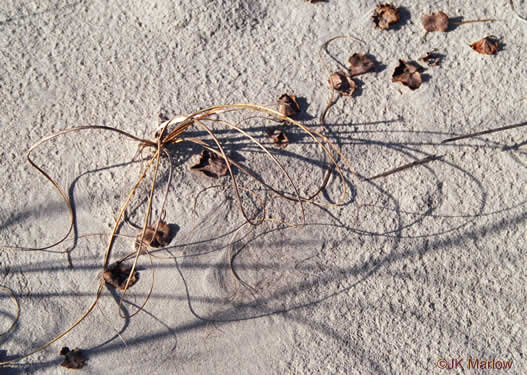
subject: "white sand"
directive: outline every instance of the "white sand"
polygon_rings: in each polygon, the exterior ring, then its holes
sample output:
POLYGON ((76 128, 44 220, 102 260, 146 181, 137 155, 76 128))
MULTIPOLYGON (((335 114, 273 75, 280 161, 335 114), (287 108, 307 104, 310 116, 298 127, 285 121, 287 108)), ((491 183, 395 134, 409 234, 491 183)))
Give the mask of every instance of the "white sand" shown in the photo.
MULTIPOLYGON (((327 78, 317 56, 320 45, 333 35, 354 34, 367 44, 344 39, 332 43, 327 50, 343 64, 353 52, 369 52, 380 62, 380 71, 359 77, 363 84, 358 96, 340 99, 327 116, 327 134, 350 159, 358 175, 369 176, 432 154, 445 154, 444 159, 372 182, 360 182, 348 173, 355 195, 345 206, 329 209, 306 206, 307 226, 302 230, 269 231, 273 225, 243 232, 249 242, 235 260, 240 277, 258 289, 255 294, 235 283, 228 267, 228 246, 232 231, 243 222, 235 202, 220 191, 209 191, 198 203, 199 218, 190 212, 196 192, 216 182, 189 171, 199 147, 173 149, 176 169, 167 205, 167 221, 179 226, 171 251, 179 260, 153 259, 156 267, 154 291, 143 312, 130 319, 120 319, 113 294, 107 289, 93 312, 75 330, 45 350, 0 370, 1 374, 55 374, 69 371, 59 367, 61 346, 82 348, 90 359, 82 374, 441 374, 447 371, 435 367, 438 359, 460 359, 468 374, 468 359, 513 361, 510 374, 527 373, 526 300, 526 173, 525 128, 521 128, 444 145, 438 142, 455 135, 527 121, 526 24, 514 15, 508 1, 406 1, 401 27, 385 32, 372 28, 371 17, 376 1, 331 0, 327 3, 310 4, 301 0, 229 1, 4 0, 0 5, 1 173, 0 244, 41 247, 60 239, 68 224, 68 212, 56 191, 26 163, 24 152, 42 137, 63 128, 91 124, 117 127, 142 137, 152 137, 160 115, 186 114, 211 105, 238 103, 272 104, 285 91, 304 98, 304 123, 316 126, 328 99, 327 78), (412 60, 434 49, 446 56, 440 67, 426 70, 427 80, 416 92, 390 81, 399 58, 412 60), (422 43, 421 15, 438 10, 467 19, 496 18, 499 22, 459 26, 450 32, 429 34, 422 43), (468 45, 492 33, 502 39, 503 50, 494 56, 478 55, 468 45)), ((50 340, 78 320, 93 301, 98 285, 107 237, 89 237, 57 246, 56 251, 71 249, 71 267, 65 254, 19 252, 0 247, 0 282, 18 296, 22 311, 16 329, 1 340, 0 361, 15 358, 50 340)), ((138 146, 108 133, 87 132, 61 138, 42 147, 34 157, 70 192, 76 205, 78 234, 109 232, 128 191, 139 174, 139 164, 102 168, 130 161, 138 146)), ((321 171, 304 170, 310 161, 324 159, 311 141, 297 133, 284 153, 278 153, 296 180, 307 186, 321 179, 321 171)), ((266 164, 242 138, 228 132, 220 134, 229 150, 251 161, 250 165, 270 183, 283 184, 281 175, 268 172, 266 164)), ((151 265, 144 257, 139 283, 129 290, 128 300, 141 305, 151 284, 151 265)), ((0 328, 7 329, 17 311, 6 293, 1 293, 0 328)), ((113 257, 131 250, 132 241, 120 240, 113 257)), ((136 230, 127 223, 121 233, 136 234, 136 230)), ((339 67, 325 55, 331 70, 339 67)), ((336 178, 328 189, 337 192, 336 178)), ((255 126, 270 126, 269 122, 254 122, 255 126)), ((155 197, 162 199, 163 183, 155 197)), ((281 214, 288 208, 274 205, 281 214)), ((128 314, 137 309, 127 304, 128 314)))

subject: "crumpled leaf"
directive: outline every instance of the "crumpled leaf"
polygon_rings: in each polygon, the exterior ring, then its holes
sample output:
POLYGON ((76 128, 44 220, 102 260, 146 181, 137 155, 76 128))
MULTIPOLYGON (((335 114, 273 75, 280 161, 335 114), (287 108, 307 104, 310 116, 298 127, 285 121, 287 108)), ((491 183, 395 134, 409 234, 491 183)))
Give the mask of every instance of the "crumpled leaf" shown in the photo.
POLYGON ((282 130, 275 128, 272 129, 268 129, 267 132, 268 135, 279 148, 285 149, 288 145, 288 137, 282 130))
POLYGON ((363 74, 372 70, 375 68, 375 64, 371 58, 364 54, 360 53, 355 53, 350 57, 348 61, 350 65, 349 66, 350 75, 353 76, 363 74))
POLYGON ((390 28, 391 24, 398 22, 400 19, 400 13, 398 9, 391 3, 386 3, 384 4, 380 4, 376 6, 375 12, 373 16, 373 21, 376 27, 380 28, 382 30, 386 30, 390 28))
MULTIPOLYGON (((103 273, 103 278, 106 283, 120 290, 124 290, 125 287, 132 268, 121 263, 114 263, 107 268, 103 273)), ((128 287, 130 287, 136 283, 137 279, 137 273, 134 269, 134 271, 131 278, 128 287)))
POLYGON ((280 96, 278 100, 279 104, 279 112, 285 116, 289 117, 293 117, 300 113, 300 107, 297 101, 296 97, 297 96, 284 94, 280 96))
POLYGON ((449 19, 447 14, 441 11, 426 15, 423 17, 422 22, 424 29, 428 32, 446 32, 448 28, 449 24, 449 19))
POLYGON ((409 64, 405 61, 400 59, 399 64, 395 69, 392 78, 392 82, 400 82, 404 85, 408 87, 412 90, 419 88, 422 82, 421 74, 416 66, 409 64))
POLYGON ((60 352, 60 355, 65 356, 64 360, 61 364, 61 366, 70 369, 81 369, 85 364, 87 360, 82 353, 78 348, 71 350, 67 347, 63 347, 60 352))
POLYGON ((494 54, 498 51, 499 47, 499 43, 498 42, 495 38, 491 37, 486 37, 474 43, 471 46, 475 51, 481 54, 493 55, 494 54))
MULTIPOLYGON (((151 247, 158 248, 167 246, 172 240, 172 234, 169 225, 162 220, 161 220, 157 229, 155 233, 156 225, 153 227, 147 227, 143 239, 143 245, 151 247)), ((142 235, 142 230, 136 237, 136 248, 139 247, 142 235)))
POLYGON ((438 66, 441 62, 443 56, 437 53, 433 52, 427 52, 426 54, 418 59, 419 62, 421 62, 430 66, 438 66))
POLYGON ((341 95, 346 96, 351 96, 356 89, 357 85, 354 80, 349 77, 346 73, 342 71, 337 71, 339 72, 332 73, 329 78, 329 82, 330 86, 340 93, 341 95))
POLYGON ((224 159, 216 154, 208 150, 203 150, 200 156, 200 159, 198 163, 191 167, 191 170, 196 170, 200 172, 209 177, 218 178, 227 175, 228 171, 227 165, 224 159))

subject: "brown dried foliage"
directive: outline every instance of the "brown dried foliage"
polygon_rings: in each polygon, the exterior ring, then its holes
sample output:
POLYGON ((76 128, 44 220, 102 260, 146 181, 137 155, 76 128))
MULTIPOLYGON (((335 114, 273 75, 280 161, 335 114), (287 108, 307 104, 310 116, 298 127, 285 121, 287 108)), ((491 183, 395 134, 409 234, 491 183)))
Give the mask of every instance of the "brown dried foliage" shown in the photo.
POLYGON ((449 19, 447 14, 441 11, 426 15, 423 17, 422 22, 424 29, 428 32, 446 32, 449 26, 449 19))
POLYGON ((141 238, 143 238, 143 244, 150 247, 158 248, 167 246, 171 242, 172 238, 172 234, 170 228, 168 224, 161 220, 158 225, 156 230, 156 226, 152 227, 148 226, 145 231, 144 236, 142 231, 137 235, 136 240, 136 247, 141 243, 141 238))
POLYGON ((293 95, 282 94, 278 99, 279 105, 279 112, 285 116, 293 118, 300 113, 300 107, 297 101, 297 97, 293 95))
POLYGON ((329 78, 329 82, 330 86, 344 96, 351 96, 356 89, 357 85, 353 79, 347 75, 342 71, 337 71, 339 72, 332 73, 329 78))
POLYGON ((398 9, 391 3, 381 4, 377 5, 373 18, 374 25, 382 30, 388 30, 393 23, 397 23, 400 19, 400 13, 398 9))
POLYGON ((71 350, 67 347, 63 347, 60 352, 60 356, 65 356, 64 360, 61 364, 61 366, 70 369, 81 369, 85 364, 87 360, 82 353, 78 348, 71 350))
POLYGON ((409 64, 403 60, 399 60, 399 65, 395 69, 392 78, 392 82, 400 82, 404 85, 408 87, 412 90, 419 88, 422 82, 421 74, 419 72, 417 67, 413 64, 409 64))
POLYGON ((431 66, 439 66, 441 62, 442 58, 442 56, 441 55, 434 52, 427 52, 426 54, 418 59, 418 61, 428 65, 431 66))
MULTIPOLYGON (((110 265, 103 274, 103 278, 106 283, 118 289, 123 290, 125 289, 127 281, 130 275, 132 268, 121 263, 115 263, 110 265)), ((132 274, 128 287, 130 287, 136 283, 137 279, 137 273, 135 270, 132 274)))
POLYGON ((375 64, 371 58, 364 54, 360 53, 355 53, 348 59, 349 65, 350 76, 354 76, 366 73, 374 69, 375 68, 375 64))
POLYGON ((481 54, 493 55, 494 54, 499 50, 499 44, 497 40, 495 38, 491 37, 486 37, 474 43, 471 46, 475 51, 481 54))
POLYGON ((288 145, 289 140, 287 136, 282 130, 275 128, 271 129, 268 129, 267 132, 268 135, 279 148, 285 149, 288 145))
POLYGON ((190 168, 191 170, 195 170, 200 172, 209 177, 216 178, 225 176, 228 172, 228 168, 225 160, 214 153, 208 150, 203 150, 200 156, 199 162, 190 168))

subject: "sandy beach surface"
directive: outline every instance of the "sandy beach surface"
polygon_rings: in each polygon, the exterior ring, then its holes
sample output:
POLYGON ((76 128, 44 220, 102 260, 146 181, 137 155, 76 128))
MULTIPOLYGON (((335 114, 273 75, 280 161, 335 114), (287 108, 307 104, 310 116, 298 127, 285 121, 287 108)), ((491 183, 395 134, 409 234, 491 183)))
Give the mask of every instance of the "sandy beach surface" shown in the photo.
MULTIPOLYGON (((527 374, 526 292, 527 177, 526 128, 517 128, 441 144, 450 137, 527 122, 527 23, 517 16, 509 0, 399 2, 401 21, 388 31, 373 26, 374 0, 330 0, 326 2, 267 0, 114 0, 3 0, 0 4, 0 166, 0 331, 7 332, 18 314, 11 290, 19 304, 19 320, 0 340, 0 361, 14 360, 49 342, 74 324, 93 305, 101 280, 109 235, 127 197, 153 152, 148 148, 133 162, 139 143, 107 130, 88 130, 69 133, 45 142, 31 156, 64 190, 76 213, 74 230, 64 242, 46 251, 24 251, 11 248, 49 246, 64 237, 70 222, 69 212, 59 192, 26 161, 26 151, 45 137, 66 128, 90 125, 113 127, 151 141, 163 118, 189 114, 210 106, 249 102, 277 109, 277 98, 284 93, 298 96, 301 123, 323 132, 350 162, 349 168, 340 157, 345 182, 334 173, 315 204, 304 203, 305 227, 292 228, 271 220, 257 226, 246 225, 228 176, 214 179, 189 169, 198 161, 201 147, 187 141, 170 147, 172 180, 167 156, 161 159, 152 210, 153 219, 163 216, 175 235, 167 249, 138 257, 139 281, 129 288, 119 311, 120 291, 104 286, 97 304, 82 322, 61 339, 37 353, 0 368, 1 374, 62 374, 71 371, 61 367, 61 347, 80 348, 88 360, 79 374, 394 374, 494 373, 527 374), (318 52, 325 41, 339 35, 355 35, 332 41, 321 54, 330 72, 344 70, 352 53, 367 53, 375 58, 376 71, 354 77, 359 87, 351 97, 341 97, 328 112, 323 127, 319 119, 332 93, 318 52), (432 50, 442 57, 441 64, 424 68, 421 87, 413 91, 391 79, 400 59, 414 61, 432 50), (495 22, 452 25, 448 32, 424 33, 422 15, 441 10, 455 21, 493 18, 495 22), (499 40, 500 50, 494 55, 477 54, 469 45, 491 34, 499 40), (433 155, 441 158, 370 182, 365 178, 433 155), (333 207, 344 187, 348 189, 343 204, 333 207), (161 202, 168 187, 165 209, 161 202)), ((315 191, 324 179, 329 159, 313 139, 294 125, 281 125, 262 114, 247 112, 217 116, 240 122, 244 135, 216 121, 209 121, 225 151, 269 185, 292 192, 287 179, 251 139, 259 140, 281 162, 303 196, 315 191), (284 150, 272 144, 265 132, 278 126, 288 134, 289 144, 284 150)), ((276 196, 234 168, 248 212, 264 201, 268 218, 299 223, 302 205, 276 196)), ((138 187, 108 263, 134 252, 135 237, 144 222, 153 170, 138 187)), ((211 140, 204 128, 192 127, 186 136, 211 140)), ((516 11, 527 17, 527 2, 514 0, 516 11)))

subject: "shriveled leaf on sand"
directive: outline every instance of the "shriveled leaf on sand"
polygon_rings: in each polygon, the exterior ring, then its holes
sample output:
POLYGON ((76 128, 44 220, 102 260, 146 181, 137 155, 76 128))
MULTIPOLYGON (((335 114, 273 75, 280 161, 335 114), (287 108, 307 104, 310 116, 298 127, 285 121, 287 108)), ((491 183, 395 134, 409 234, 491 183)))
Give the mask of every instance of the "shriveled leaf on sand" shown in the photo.
POLYGON ((276 128, 271 128, 273 129, 268 129, 267 132, 268 135, 273 141, 277 146, 283 149, 287 147, 288 145, 288 138, 286 134, 281 130, 276 128))
POLYGON ((351 76, 354 76, 366 73, 374 69, 375 65, 374 61, 366 55, 361 53, 355 53, 348 59, 349 65, 349 69, 351 76))
POLYGON ((478 41, 473 43, 471 46, 475 51, 481 54, 493 55, 494 54, 498 51, 499 47, 499 43, 498 42, 495 38, 488 36, 478 41))
POLYGON ((328 0, 306 0, 306 2, 310 3, 325 2, 328 0))
POLYGON ((419 88, 422 82, 421 74, 419 72, 416 66, 412 64, 408 64, 405 60, 399 60, 399 65, 395 69, 392 78, 392 82, 400 82, 404 85, 408 87, 412 90, 419 88))
POLYGON ((329 78, 329 82, 330 86, 340 93, 341 95, 346 96, 351 96, 356 89, 357 85, 353 79, 347 75, 342 71, 337 71, 339 72, 332 73, 329 78))
POLYGON ((216 178, 221 177, 227 175, 228 171, 227 164, 223 158, 208 150, 203 150, 200 156, 199 162, 190 168, 191 170, 195 170, 200 172, 209 177, 216 178))
POLYGON ((293 118, 300 113, 300 107, 297 100, 296 96, 284 94, 279 97, 278 101, 279 105, 279 112, 285 116, 293 118))
POLYGON ((397 7, 396 7, 391 3, 381 4, 377 5, 373 18, 374 25, 382 30, 388 30, 393 23, 397 23, 400 19, 400 13, 397 7))
POLYGON ((70 369, 81 369, 85 364, 87 360, 82 353, 78 348, 71 350, 67 347, 63 347, 60 352, 60 355, 65 357, 63 363, 62 361, 61 366, 70 369))
MULTIPOLYGON (((148 226, 145 231, 143 239, 143 245, 151 247, 158 248, 167 246, 172 240, 172 234, 170 228, 168 224, 161 220, 155 232, 156 226, 155 224, 153 227, 148 226)), ((141 232, 137 235, 136 240, 136 247, 140 246, 142 234, 142 229, 141 232)))
POLYGON ((449 24, 449 19, 447 14, 441 11, 440 12, 425 15, 422 20, 423 28, 428 32, 446 32, 448 28, 449 24))
POLYGON ((418 61, 428 65, 431 66, 439 66, 441 62, 443 56, 437 53, 433 52, 427 52, 426 54, 418 59, 418 61))
MULTIPOLYGON (((118 289, 124 290, 132 268, 121 263, 114 263, 107 268, 103 274, 103 278, 106 283, 113 286, 118 289)), ((137 279, 137 273, 134 269, 134 271, 131 278, 128 287, 130 287, 136 283, 137 279)))

